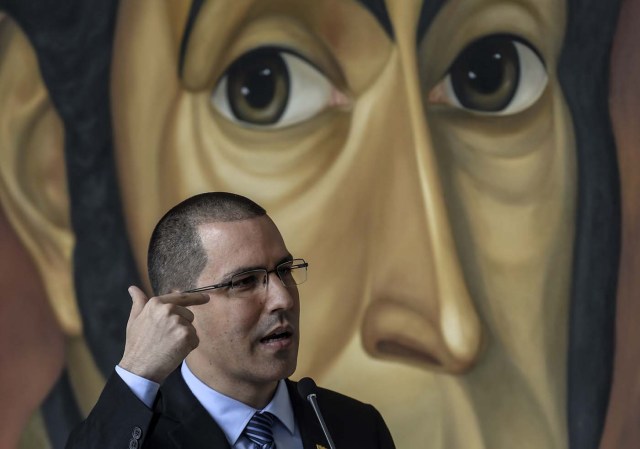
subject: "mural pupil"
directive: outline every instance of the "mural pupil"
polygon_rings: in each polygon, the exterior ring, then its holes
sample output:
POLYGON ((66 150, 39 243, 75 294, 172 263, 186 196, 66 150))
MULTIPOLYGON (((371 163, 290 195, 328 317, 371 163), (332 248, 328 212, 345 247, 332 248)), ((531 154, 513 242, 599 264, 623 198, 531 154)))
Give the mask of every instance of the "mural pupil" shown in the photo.
POLYGON ((248 74, 246 82, 241 88, 241 92, 250 106, 257 108, 263 108, 271 102, 274 95, 275 85, 273 78, 272 72, 268 67, 248 74))
POLYGON ((476 41, 468 46, 458 57, 452 66, 450 73, 452 86, 458 101, 465 107, 476 110, 490 112, 499 111, 505 108, 512 100, 517 89, 520 73, 520 64, 517 50, 512 38, 505 36, 489 36, 476 41))
POLYGON ((273 49, 259 49, 248 53, 235 62, 229 70, 228 75, 227 95, 232 112, 237 119, 252 124, 258 124, 262 125, 276 123, 281 117, 288 103, 289 89, 289 73, 285 62, 279 52, 273 49))

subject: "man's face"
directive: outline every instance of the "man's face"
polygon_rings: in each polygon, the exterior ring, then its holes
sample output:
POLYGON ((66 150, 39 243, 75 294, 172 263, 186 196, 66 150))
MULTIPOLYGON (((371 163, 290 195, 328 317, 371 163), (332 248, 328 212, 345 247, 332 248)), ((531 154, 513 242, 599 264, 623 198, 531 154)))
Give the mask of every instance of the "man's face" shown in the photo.
MULTIPOLYGON (((187 361, 196 374, 211 385, 225 392, 247 385, 258 386, 269 385, 278 380, 289 376, 296 370, 299 336, 299 299, 297 286, 285 287, 275 273, 270 273, 267 287, 241 297, 225 288, 210 291, 210 302, 205 305, 193 307, 195 318, 194 322, 201 344, 188 356, 187 361)), ((207 255, 207 263, 197 281, 196 288, 230 281, 232 275, 258 268, 271 270, 291 257, 277 228, 268 216, 230 222, 211 223, 200 226, 199 233, 207 255)))
POLYGON ((549 0, 449 0, 435 15, 430 1, 389 0, 385 2, 393 32, 389 35, 378 18, 358 0, 299 1, 209 0, 198 13, 185 48, 183 70, 179 76, 177 62, 186 14, 179 6, 162 11, 154 2, 121 2, 114 52, 112 95, 116 150, 127 223, 142 273, 146 237, 163 211, 190 195, 213 189, 245 194, 269 210, 296 254, 305 254, 312 265, 302 320, 308 344, 300 357, 297 374, 314 376, 319 382, 378 405, 401 447, 422 447, 427 440, 435 447, 506 448, 525 441, 533 447, 562 447, 565 443, 565 383, 567 316, 574 226, 575 152, 570 118, 555 73, 564 35, 565 3, 549 0))

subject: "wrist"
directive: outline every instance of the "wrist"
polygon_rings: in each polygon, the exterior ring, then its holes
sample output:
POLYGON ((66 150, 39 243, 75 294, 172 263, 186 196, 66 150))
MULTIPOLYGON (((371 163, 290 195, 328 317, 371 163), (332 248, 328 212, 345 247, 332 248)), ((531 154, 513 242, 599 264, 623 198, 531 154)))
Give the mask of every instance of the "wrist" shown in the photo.
POLYGON ((159 390, 160 385, 158 383, 142 377, 130 372, 118 365, 114 368, 117 374, 128 387, 134 395, 150 409, 151 409, 159 390))
POLYGON ((134 375, 152 382, 159 384, 163 382, 167 374, 160 373, 157 369, 153 369, 148 367, 142 366, 138 363, 129 359, 125 355, 118 364, 118 367, 134 375))

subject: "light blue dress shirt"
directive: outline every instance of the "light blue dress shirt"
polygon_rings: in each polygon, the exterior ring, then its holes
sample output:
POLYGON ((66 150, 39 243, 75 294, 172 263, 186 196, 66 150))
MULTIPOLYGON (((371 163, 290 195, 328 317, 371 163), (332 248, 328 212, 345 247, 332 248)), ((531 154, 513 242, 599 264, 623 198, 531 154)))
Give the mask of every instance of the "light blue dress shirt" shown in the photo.
MULTIPOLYGON (((259 411, 241 402, 215 391, 205 384, 192 373, 184 361, 181 368, 181 373, 189 389, 222 430, 233 449, 253 449, 253 445, 242 433, 247 424, 255 412, 259 411)), ((271 413, 279 419, 274 421, 273 430, 274 440, 278 449, 303 449, 302 441, 299 429, 294 416, 288 391, 284 380, 281 380, 271 401, 263 410, 271 413)), ((116 365, 116 371, 137 397, 150 408, 154 401, 159 389, 159 384, 136 375, 116 365)))

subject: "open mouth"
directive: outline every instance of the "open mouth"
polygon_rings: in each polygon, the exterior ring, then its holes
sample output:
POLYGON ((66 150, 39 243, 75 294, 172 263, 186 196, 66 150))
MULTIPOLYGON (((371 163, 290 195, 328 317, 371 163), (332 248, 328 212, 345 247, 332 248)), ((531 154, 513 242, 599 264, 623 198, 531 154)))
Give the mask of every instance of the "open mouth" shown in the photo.
POLYGON ((276 342, 288 339, 293 335, 292 332, 288 331, 283 331, 279 332, 275 332, 271 334, 268 335, 260 340, 261 343, 269 343, 276 342))

